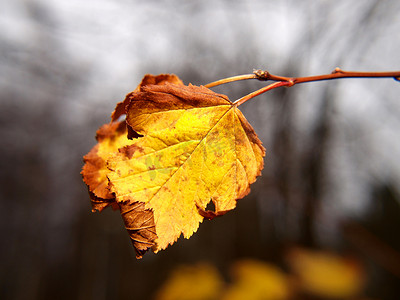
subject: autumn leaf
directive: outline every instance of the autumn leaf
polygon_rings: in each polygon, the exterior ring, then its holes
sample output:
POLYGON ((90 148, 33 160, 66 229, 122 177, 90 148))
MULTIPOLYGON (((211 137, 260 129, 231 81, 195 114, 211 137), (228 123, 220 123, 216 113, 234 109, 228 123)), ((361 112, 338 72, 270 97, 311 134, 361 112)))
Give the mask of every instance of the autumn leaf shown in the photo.
POLYGON ((154 299, 159 300, 207 300, 220 299, 220 295, 223 289, 224 283, 222 277, 213 265, 205 263, 198 263, 194 265, 182 265, 175 269, 168 277, 166 281, 157 292, 154 299))
POLYGON ((365 276, 363 270, 358 262, 353 259, 345 258, 329 252, 319 251, 314 251, 298 248, 294 248, 288 255, 288 261, 293 272, 297 277, 299 288, 305 293, 328 299, 346 299, 355 297, 360 295, 364 284, 365 276))
POLYGON ((159 300, 183 300, 187 299, 210 300, 214 299, 231 300, 276 300, 295 299, 294 294, 290 286, 290 277, 276 266, 262 261, 251 259, 245 259, 234 262, 232 269, 232 280, 226 284, 215 266, 207 263, 197 263, 193 265, 182 265, 174 269, 157 291, 154 299, 159 300))
POLYGON ((254 182, 262 167, 264 150, 254 131, 239 110, 225 96, 216 94, 205 87, 166 85, 144 86, 141 92, 134 93, 127 109, 127 123, 134 131, 144 136, 137 139, 133 145, 125 147, 108 160, 110 188, 115 194, 118 202, 144 202, 147 208, 153 210, 157 236, 155 251, 166 248, 170 244, 174 243, 181 234, 188 238, 196 231, 203 218, 201 212, 209 202, 213 201, 216 215, 232 209, 236 206, 236 200, 245 196, 249 191, 249 185, 254 182))
MULTIPOLYGON (((197 229, 204 217, 210 219, 235 208, 237 199, 244 197, 249 191, 249 187, 260 173, 263 166, 263 158, 265 151, 253 129, 239 110, 226 96, 215 93, 204 87, 182 85, 180 80, 171 75, 165 80, 158 80, 159 84, 141 85, 118 105, 112 117, 114 121, 122 116, 125 107, 127 131, 125 140, 112 138, 106 141, 108 150, 98 154, 106 164, 101 166, 102 182, 109 180, 106 188, 119 204, 144 203, 144 210, 153 212, 156 239, 147 243, 156 252, 175 242, 181 234, 188 239, 197 229), (214 203, 215 211, 206 211, 205 209, 210 200, 214 203)), ((84 179, 92 193, 97 189, 86 179, 83 172, 84 179)), ((106 142, 100 140, 99 145, 106 142)))
POLYGON ((227 289, 224 294, 220 299, 227 300, 239 300, 243 299, 252 300, 278 300, 289 299, 291 295, 290 284, 288 276, 276 266, 261 261, 250 259, 244 259, 234 263, 232 270, 232 274, 234 279, 232 284, 227 289))

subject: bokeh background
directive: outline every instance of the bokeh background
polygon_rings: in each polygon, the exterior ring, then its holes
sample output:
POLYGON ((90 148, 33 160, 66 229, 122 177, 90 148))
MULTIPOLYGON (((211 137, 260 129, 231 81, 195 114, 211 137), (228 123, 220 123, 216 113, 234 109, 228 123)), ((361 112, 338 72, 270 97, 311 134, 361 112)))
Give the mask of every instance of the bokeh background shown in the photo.
MULTIPOLYGON (((276 75, 301 76, 329 73, 338 66, 346 70, 373 71, 400 70, 400 2, 396 0, 332 1, 255 1, 205 0, 201 1, 19 0, 0 0, 0 15, 0 299, 150 299, 176 266, 204 261, 213 265, 223 274, 238 259, 251 258, 269 262, 285 268, 285 252, 293 246, 324 249, 356 257, 365 268, 366 283, 363 295, 372 299, 395 299, 400 293, 400 201, 400 84, 392 79, 353 79, 305 84, 272 91, 248 102, 240 107, 266 147, 265 169, 246 198, 238 202, 238 207, 223 217, 204 223, 190 240, 181 239, 174 245, 156 255, 149 253, 138 262, 119 214, 108 209, 100 214, 92 214, 86 188, 81 179, 82 156, 95 144, 95 130, 108 121, 115 104, 136 87, 144 74, 175 73, 186 83, 203 84, 225 77, 252 72, 253 68, 266 69, 276 75)), ((219 87, 215 91, 225 93, 234 100, 266 84, 247 80, 219 87)))

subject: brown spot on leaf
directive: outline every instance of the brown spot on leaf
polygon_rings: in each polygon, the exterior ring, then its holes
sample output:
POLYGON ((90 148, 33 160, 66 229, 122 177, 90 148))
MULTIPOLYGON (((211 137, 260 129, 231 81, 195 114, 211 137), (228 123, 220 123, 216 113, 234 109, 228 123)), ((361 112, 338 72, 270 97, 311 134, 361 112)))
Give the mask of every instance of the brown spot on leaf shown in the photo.
POLYGON ((142 153, 144 152, 143 148, 140 147, 133 144, 131 145, 130 145, 123 147, 117 150, 122 154, 124 155, 128 158, 131 159, 136 151, 138 151, 142 153))

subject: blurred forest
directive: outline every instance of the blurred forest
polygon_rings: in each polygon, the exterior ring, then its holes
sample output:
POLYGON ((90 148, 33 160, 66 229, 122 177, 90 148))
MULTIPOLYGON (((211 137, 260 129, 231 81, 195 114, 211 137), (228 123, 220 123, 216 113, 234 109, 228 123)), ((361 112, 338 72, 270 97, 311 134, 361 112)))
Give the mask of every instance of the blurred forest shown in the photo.
MULTIPOLYGON (((108 209, 100 214, 92 213, 86 187, 81 179, 82 157, 94 146, 96 129, 108 121, 115 104, 136 87, 145 73, 176 73, 185 83, 204 84, 225 77, 248 73, 254 69, 265 69, 275 75, 302 76, 330 73, 336 66, 346 70, 371 71, 400 70, 400 0, 335 1, 210 0, 196 1, 120 1, 2 0, 0 4, 0 226, 1 236, 0 299, 151 299, 176 266, 205 262, 217 268, 224 276, 235 261, 246 258, 267 262, 286 269, 288 251, 294 247, 328 250, 339 255, 351 255, 363 266, 365 282, 360 299, 396 299, 400 294, 400 98, 400 84, 392 79, 352 79, 312 83, 274 90, 242 105, 241 110, 257 132, 267 151, 264 169, 248 196, 239 201, 235 210, 210 222, 204 221, 195 235, 188 240, 182 239, 159 254, 148 253, 138 262, 119 214, 108 209)), ((246 81, 213 88, 234 100, 262 86, 264 82, 246 81)), ((308 295, 303 295, 304 299, 315 299, 308 295)))

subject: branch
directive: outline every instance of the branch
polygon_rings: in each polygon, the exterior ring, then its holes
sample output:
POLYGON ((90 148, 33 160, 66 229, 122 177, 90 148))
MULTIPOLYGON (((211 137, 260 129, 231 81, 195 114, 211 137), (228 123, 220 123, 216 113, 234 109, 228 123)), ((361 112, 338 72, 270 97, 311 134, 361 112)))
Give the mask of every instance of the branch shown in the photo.
POLYGON ((230 77, 215 81, 205 85, 208 88, 217 86, 223 84, 241 80, 255 79, 263 81, 277 81, 269 85, 247 95, 233 102, 238 106, 255 97, 272 89, 284 86, 289 87, 301 83, 336 79, 347 78, 392 78, 400 82, 400 71, 384 72, 368 72, 346 71, 339 69, 341 68, 336 68, 333 72, 329 74, 320 75, 304 77, 287 77, 274 75, 262 70, 254 70, 253 74, 247 74, 230 77))
POLYGON ((344 78, 392 78, 400 82, 400 71, 384 72, 369 72, 347 71, 341 70, 340 68, 336 68, 333 72, 329 74, 313 76, 292 78, 281 76, 272 75, 266 71, 256 70, 253 72, 259 80, 287 81, 291 81, 295 84, 309 82, 327 80, 337 79, 344 78))

